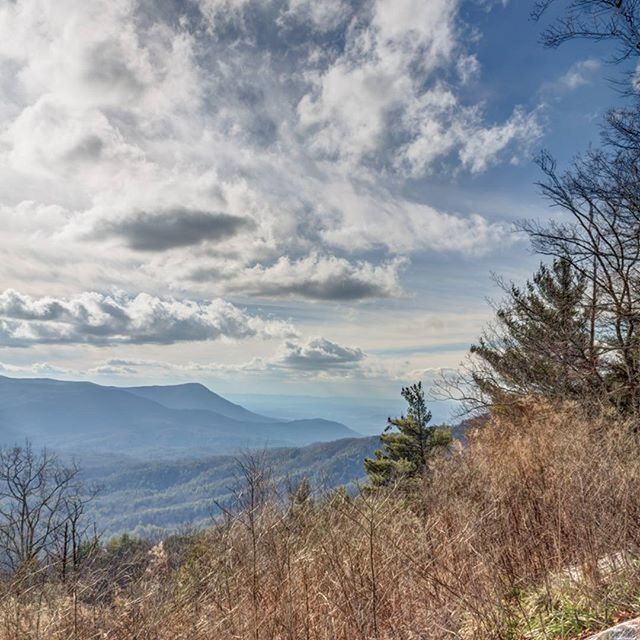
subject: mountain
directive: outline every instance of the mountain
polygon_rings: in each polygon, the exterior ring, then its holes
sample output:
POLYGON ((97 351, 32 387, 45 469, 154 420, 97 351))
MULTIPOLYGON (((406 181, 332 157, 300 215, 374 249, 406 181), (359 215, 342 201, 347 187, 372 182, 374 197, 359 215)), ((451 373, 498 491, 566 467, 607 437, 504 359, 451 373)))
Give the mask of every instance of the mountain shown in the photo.
POLYGON ((157 402, 171 409, 190 409, 211 411, 235 420, 253 422, 277 422, 277 420, 251 412, 238 404, 232 402, 213 392, 200 383, 188 383, 179 385, 155 386, 127 387, 127 391, 143 398, 157 402))
POLYGON ((316 418, 288 421, 271 419, 251 412, 198 385, 123 388, 103 386, 87 382, 72 382, 47 379, 17 379, 0 376, 0 444, 13 444, 28 439, 38 447, 45 446, 61 451, 77 453, 122 453, 138 459, 161 459, 234 453, 244 448, 298 446, 360 435, 340 423, 316 418))
MULTIPOLYGON (((229 498, 238 470, 237 456, 214 456, 193 460, 134 462, 120 456, 88 456, 83 461, 82 479, 88 486, 95 485, 101 489, 90 505, 88 514, 95 522, 105 538, 126 532, 144 536, 154 536, 177 530, 186 525, 200 526, 209 522, 219 511, 217 505, 229 498)), ((261 454, 262 462, 271 472, 271 477, 282 492, 287 486, 307 476, 315 488, 328 489, 350 484, 364 477, 363 460, 379 446, 379 437, 344 439, 326 443, 319 443, 299 448, 271 449, 261 454)))

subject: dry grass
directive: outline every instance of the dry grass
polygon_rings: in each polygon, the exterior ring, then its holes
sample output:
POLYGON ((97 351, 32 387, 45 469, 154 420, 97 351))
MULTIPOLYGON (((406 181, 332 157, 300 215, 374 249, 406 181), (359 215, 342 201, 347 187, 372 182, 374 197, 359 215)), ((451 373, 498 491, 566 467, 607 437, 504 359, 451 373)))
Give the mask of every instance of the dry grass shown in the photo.
POLYGON ((324 640, 482 638, 575 638, 585 631, 640 612, 640 460, 637 443, 628 426, 606 416, 587 419, 574 407, 556 408, 531 400, 498 417, 434 466, 430 482, 354 498, 338 491, 319 501, 276 501, 262 484, 266 476, 248 478, 252 491, 239 496, 244 508, 206 532, 132 554, 103 553, 65 586, 45 577, 22 586, 5 582, 0 602, 0 639, 173 639, 324 640))

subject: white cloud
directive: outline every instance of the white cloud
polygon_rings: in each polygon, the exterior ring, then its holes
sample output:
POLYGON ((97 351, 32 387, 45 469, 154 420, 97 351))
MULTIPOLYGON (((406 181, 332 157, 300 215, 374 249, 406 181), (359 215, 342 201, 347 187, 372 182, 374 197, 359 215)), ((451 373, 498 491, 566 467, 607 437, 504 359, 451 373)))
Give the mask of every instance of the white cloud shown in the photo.
POLYGON ((283 26, 299 26, 309 22, 322 31, 329 31, 336 28, 346 21, 350 17, 351 11, 349 5, 345 0, 325 0, 321 2, 317 0, 289 0, 288 6, 281 15, 279 19, 283 26))
POLYGON ((480 216, 444 211, 405 195, 404 178, 418 178, 436 170, 477 173, 504 159, 511 160, 539 131, 535 115, 516 108, 505 122, 487 123, 482 105, 463 99, 461 86, 481 76, 456 0, 374 0, 362 4, 337 0, 215 0, 148 2, 137 0, 21 0, 0 5, 0 87, 10 88, 0 98, 0 254, 7 285, 32 296, 26 306, 59 304, 66 309, 66 320, 4 317, 3 338, 13 344, 59 341, 105 343, 159 339, 160 330, 174 336, 177 313, 189 316, 187 335, 242 337, 247 331, 264 337, 280 331, 271 320, 258 328, 258 320, 225 303, 191 303, 191 299, 243 296, 350 302, 403 295, 402 276, 413 255, 433 251, 479 255, 509 240, 509 226, 480 216), (126 289, 115 301, 125 320, 102 319, 105 294, 78 294, 82 291, 108 291, 126 289), (74 308, 85 308, 88 320, 73 315, 74 308))
POLYGON ((372 10, 373 15, 370 24, 353 26, 347 33, 347 40, 344 53, 332 65, 312 78, 312 90, 303 97, 298 108, 301 124, 312 131, 318 129, 313 136, 312 148, 323 154, 357 162, 384 145, 393 110, 400 113, 421 97, 420 80, 412 76, 411 65, 420 58, 420 73, 423 77, 449 61, 455 42, 455 20, 457 3, 446 0, 423 2, 416 0, 376 0, 372 10))
POLYGON ((409 253, 428 250, 459 252, 472 255, 486 253, 498 244, 513 241, 511 226, 499 223, 491 223, 478 214, 464 217, 446 213, 424 204, 385 198, 383 193, 376 199, 375 194, 360 196, 345 184, 341 195, 342 201, 349 205, 340 224, 322 231, 322 237, 330 245, 345 250, 369 250, 382 247, 401 253, 409 253))
POLYGON ((567 90, 574 90, 582 86, 590 84, 593 80, 596 73, 601 69, 602 64, 598 59, 590 58, 574 63, 567 72, 556 81, 555 86, 567 90))
POLYGON ((325 69, 310 75, 311 89, 301 100, 298 109, 301 124, 312 140, 311 148, 322 157, 338 159, 351 165, 363 162, 374 165, 382 161, 415 178, 432 171, 435 163, 457 152, 463 165, 477 172, 486 168, 488 161, 469 163, 467 141, 471 138, 500 139, 486 155, 493 161, 508 147, 532 141, 541 135, 535 112, 527 115, 518 108, 506 123, 487 127, 483 124, 481 104, 464 104, 457 93, 451 75, 455 71, 463 85, 479 73, 479 60, 465 49, 458 13, 459 2, 450 0, 375 0, 370 22, 353 26, 348 33, 344 53, 325 69))
POLYGON ((321 337, 315 337, 303 343, 290 341, 285 343, 283 350, 274 361, 274 365, 292 369, 304 371, 333 370, 338 369, 352 369, 358 366, 366 356, 359 348, 345 347, 321 337))
POLYGON ((143 293, 131 298, 125 294, 107 295, 95 292, 87 292, 70 299, 47 297, 35 298, 7 289, 0 297, 0 346, 28 346, 42 344, 90 344, 97 345, 132 344, 172 344, 177 342, 202 341, 221 339, 243 339, 258 336, 265 338, 279 338, 297 335, 296 330, 287 322, 254 316, 223 300, 204 302, 159 298, 143 293))
POLYGON ((499 154, 509 147, 515 141, 519 141, 526 146, 533 141, 539 139, 543 133, 536 114, 526 113, 520 109, 516 109, 509 120, 503 124, 477 130, 474 134, 467 138, 460 152, 460 158, 464 166, 469 168, 472 173, 480 173, 496 162, 499 154))

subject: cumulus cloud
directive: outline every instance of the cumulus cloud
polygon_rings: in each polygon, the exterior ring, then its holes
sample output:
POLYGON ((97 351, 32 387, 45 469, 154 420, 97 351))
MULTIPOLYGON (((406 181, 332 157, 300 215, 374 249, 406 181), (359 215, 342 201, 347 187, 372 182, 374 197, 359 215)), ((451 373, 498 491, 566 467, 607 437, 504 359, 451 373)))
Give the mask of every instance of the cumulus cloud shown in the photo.
POLYGON ((343 369, 352 369, 358 366, 366 356, 360 349, 342 346, 321 337, 315 337, 303 343, 290 341, 285 343, 283 351, 275 361, 275 365, 303 371, 311 371, 343 369))
POLYGON ((191 273, 190 277, 197 281, 207 281, 211 279, 230 279, 226 290, 247 293, 255 296, 272 297, 298 297, 319 301, 354 301, 376 298, 394 297, 401 294, 401 287, 399 281, 399 271, 406 261, 398 259, 378 265, 363 261, 353 262, 333 256, 323 256, 316 253, 294 261, 284 255, 271 266, 255 265, 242 271, 236 278, 225 276, 224 271, 215 267, 210 269, 200 268, 191 273))
POLYGON ((515 106, 511 116, 500 122, 487 122, 483 103, 471 103, 464 88, 483 74, 456 0, 372 0, 368 2, 337 0, 195 0, 188 2, 21 0, 0 5, 0 86, 10 88, 0 96, 0 255, 7 268, 7 286, 38 291, 53 281, 62 293, 126 287, 132 300, 140 290, 163 296, 168 289, 188 298, 232 295, 348 302, 401 295, 403 268, 416 252, 453 251, 471 255, 485 253, 509 238, 509 227, 477 215, 465 215, 406 198, 404 178, 418 179, 435 171, 480 173, 500 161, 516 158, 540 132, 536 114, 515 106))
POLYGON ((223 213, 216 213, 187 209, 183 207, 178 207, 157 213, 138 212, 118 221, 109 222, 95 231, 95 236, 110 235, 121 237, 130 248, 141 251, 162 251, 173 248, 197 245, 207 241, 219 241, 230 237, 249 226, 249 222, 243 218, 223 213))
POLYGON ((243 339, 257 336, 265 338, 279 338, 297 335, 296 330, 287 322, 254 316, 221 299, 205 302, 160 298, 145 294, 130 297, 125 294, 107 295, 95 292, 87 292, 72 298, 58 299, 51 297, 34 298, 10 289, 0 294, 0 344, 7 346, 28 346, 40 344, 91 344, 101 346, 119 344, 169 344, 188 341, 204 341, 220 339, 243 339))
POLYGON ((344 51, 332 64, 311 76, 311 90, 299 101, 298 112, 301 125, 311 137, 313 149, 322 156, 352 162, 378 163, 385 154, 387 163, 413 177, 419 177, 432 170, 434 163, 458 152, 463 164, 478 172, 487 165, 487 160, 469 163, 466 141, 470 138, 500 138, 500 142, 484 152, 485 157, 497 158, 505 148, 529 143, 540 135, 539 127, 534 126, 535 112, 523 117, 518 109, 506 123, 485 127, 482 118, 482 105, 463 103, 449 77, 456 71, 463 85, 480 72, 477 58, 465 50, 463 43, 464 28, 459 19, 459 2, 450 0, 377 0, 372 4, 371 19, 347 31, 344 51))
POLYGON ((414 0, 379 0, 373 4, 371 20, 348 32, 344 52, 334 63, 316 75, 310 92, 303 97, 298 108, 300 122, 313 133, 313 145, 318 152, 347 159, 359 160, 383 144, 393 111, 401 111, 420 97, 421 92, 411 74, 411 67, 414 62, 423 77, 447 62, 451 55, 455 42, 455 21, 457 2, 442 0, 427 3, 414 0))

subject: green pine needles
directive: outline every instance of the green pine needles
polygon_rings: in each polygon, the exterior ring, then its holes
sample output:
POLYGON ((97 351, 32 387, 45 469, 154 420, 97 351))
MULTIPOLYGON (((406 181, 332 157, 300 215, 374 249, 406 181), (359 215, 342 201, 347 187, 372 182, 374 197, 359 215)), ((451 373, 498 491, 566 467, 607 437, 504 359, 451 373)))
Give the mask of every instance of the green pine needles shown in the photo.
POLYGON ((387 486, 408 479, 423 476, 427 470, 429 461, 437 449, 441 449, 449 445, 452 439, 450 430, 429 425, 432 416, 426 405, 422 384, 419 382, 408 387, 402 388, 401 394, 408 404, 407 415, 399 418, 389 418, 384 432, 380 437, 383 448, 375 451, 375 458, 365 458, 364 466, 371 485, 375 487, 387 486))

